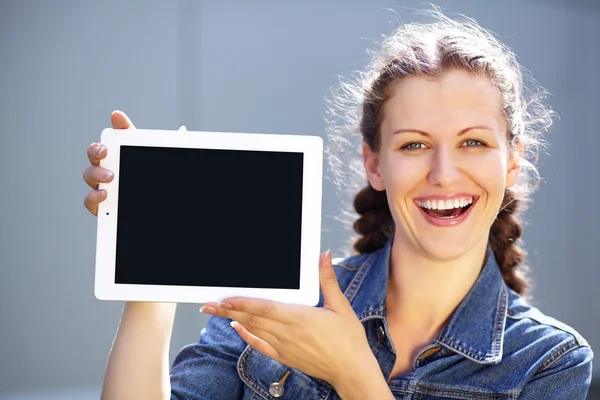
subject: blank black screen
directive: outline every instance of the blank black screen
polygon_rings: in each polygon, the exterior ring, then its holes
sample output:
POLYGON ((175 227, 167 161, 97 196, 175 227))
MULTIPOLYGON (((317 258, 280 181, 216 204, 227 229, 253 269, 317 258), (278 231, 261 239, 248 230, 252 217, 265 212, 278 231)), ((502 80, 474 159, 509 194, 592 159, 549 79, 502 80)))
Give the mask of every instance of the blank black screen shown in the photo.
POLYGON ((115 284, 130 284, 204 286, 299 289, 300 269, 303 153, 121 146, 117 230, 115 284))

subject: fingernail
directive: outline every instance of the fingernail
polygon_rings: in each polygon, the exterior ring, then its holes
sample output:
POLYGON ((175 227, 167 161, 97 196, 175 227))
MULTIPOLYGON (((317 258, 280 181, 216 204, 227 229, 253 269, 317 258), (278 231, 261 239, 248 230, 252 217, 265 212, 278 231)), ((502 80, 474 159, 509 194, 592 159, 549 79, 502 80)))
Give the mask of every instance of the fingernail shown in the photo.
POLYGON ((216 309, 212 307, 210 307, 204 306, 200 308, 200 312, 207 314, 215 315, 216 313, 216 309))
POLYGON ((330 250, 328 249, 325 254, 325 261, 329 264, 333 263, 332 262, 332 256, 330 250))
POLYGON ((95 153, 96 155, 100 155, 103 150, 104 150, 104 146, 101 145, 97 145, 95 149, 95 153))
POLYGON ((231 327, 237 330, 236 325, 237 327, 237 322, 235 321, 231 321, 230 324, 231 327))
POLYGON ((105 181, 110 179, 113 175, 113 173, 109 171, 106 171, 102 173, 102 177, 105 181))
POLYGON ((219 302, 219 306, 223 308, 231 310, 232 308, 233 310, 233 306, 229 303, 225 302, 221 302, 220 304, 219 302))

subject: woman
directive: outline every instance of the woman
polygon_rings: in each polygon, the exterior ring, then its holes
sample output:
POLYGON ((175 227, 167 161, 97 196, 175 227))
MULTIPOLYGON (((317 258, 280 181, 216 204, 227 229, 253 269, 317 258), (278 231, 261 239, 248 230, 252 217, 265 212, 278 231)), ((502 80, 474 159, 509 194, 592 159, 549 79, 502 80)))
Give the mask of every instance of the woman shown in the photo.
MULTIPOLYGON (((526 302, 527 281, 518 271, 525 254, 517 245, 522 232, 517 216, 539 178, 531 162, 541 144, 540 134, 550 126, 551 114, 536 97, 524 93, 521 72, 513 54, 473 21, 456 22, 434 11, 435 24, 406 24, 385 40, 366 71, 356 83, 345 82, 331 104, 330 160, 342 186, 351 188, 351 173, 359 171, 359 180, 366 173, 368 184, 355 195, 354 206, 359 216, 353 226, 360 236, 353 245, 358 254, 333 262, 329 251, 320 257, 322 300, 317 308, 248 299, 230 299, 220 304, 205 304, 201 311, 212 315, 198 343, 182 349, 169 370, 168 349, 176 306, 167 304, 127 303, 111 354, 103 387, 103 398, 250 399, 292 398, 297 399, 584 399, 590 384, 593 354, 587 342, 575 330, 547 316, 526 302), (361 151, 359 169, 339 158, 347 149, 361 151), (360 131, 360 142, 354 146, 350 134, 360 131)), ((87 151, 92 164, 83 175, 93 189, 85 199, 86 206, 93 214, 107 193, 97 190, 98 182, 110 182, 112 174, 98 166, 107 149, 95 143, 87 151)), ((114 112, 111 119, 114 129, 134 128, 124 113, 114 112)))

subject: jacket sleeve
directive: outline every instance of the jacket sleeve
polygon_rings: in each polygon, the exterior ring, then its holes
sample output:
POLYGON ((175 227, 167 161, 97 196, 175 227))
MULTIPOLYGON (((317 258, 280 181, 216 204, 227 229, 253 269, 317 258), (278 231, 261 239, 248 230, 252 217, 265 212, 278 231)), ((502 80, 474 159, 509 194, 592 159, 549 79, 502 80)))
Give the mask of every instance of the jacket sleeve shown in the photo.
POLYGON ((174 361, 170 375, 172 400, 209 400, 225 398, 230 399, 242 399, 243 395, 244 385, 238 374, 237 367, 238 360, 247 345, 230 325, 230 319, 212 316, 208 321, 202 332, 198 343, 186 346, 179 352, 174 361))
POLYGON ((561 400, 565 399, 574 400, 585 400, 591 382, 593 353, 590 347, 586 346, 580 346, 559 356, 555 359, 551 359, 546 362, 546 366, 536 373, 533 378, 527 384, 519 397, 522 400, 536 400, 540 399, 551 400, 561 400))

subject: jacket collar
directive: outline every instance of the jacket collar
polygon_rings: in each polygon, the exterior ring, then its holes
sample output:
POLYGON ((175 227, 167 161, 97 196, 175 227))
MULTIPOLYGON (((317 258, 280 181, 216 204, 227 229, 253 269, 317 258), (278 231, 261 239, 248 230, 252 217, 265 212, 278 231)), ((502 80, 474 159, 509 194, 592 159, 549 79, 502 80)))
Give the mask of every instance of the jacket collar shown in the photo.
MULTIPOLYGON (((492 250, 488 247, 487 261, 470 291, 457 308, 434 342, 479 363, 486 364, 500 363, 502 356, 504 329, 507 315, 508 293, 492 250)), ((383 248, 368 255, 358 270, 345 293, 360 321, 374 318, 385 318, 390 255, 393 238, 391 238, 383 248)))

